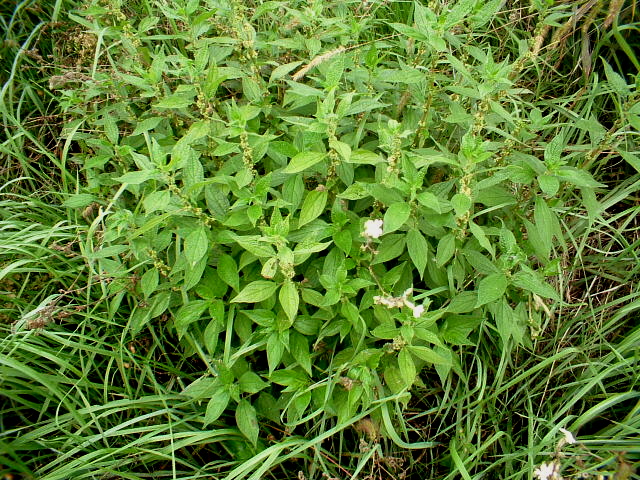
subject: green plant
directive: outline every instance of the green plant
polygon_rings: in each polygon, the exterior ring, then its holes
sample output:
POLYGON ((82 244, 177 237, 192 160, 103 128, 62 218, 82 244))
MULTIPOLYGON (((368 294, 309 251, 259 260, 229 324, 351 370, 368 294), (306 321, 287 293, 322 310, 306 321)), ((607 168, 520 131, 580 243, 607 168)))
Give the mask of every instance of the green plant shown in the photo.
MULTIPOLYGON (((626 131, 637 126, 637 93, 627 79, 602 60, 603 80, 582 99, 570 94, 549 102, 527 84, 541 54, 534 35, 506 50, 494 39, 509 36, 490 24, 505 2, 477 1, 373 4, 302 2, 175 2, 99 0, 68 11, 78 34, 56 50, 63 60, 47 80, 64 118, 62 156, 54 156, 38 137, 34 143, 51 158, 55 188, 46 194, 62 202, 32 221, 44 224, 42 237, 17 238, 29 227, 10 212, 18 207, 9 196, 3 217, 20 232, 10 238, 32 262, 11 262, 6 273, 35 275, 49 255, 51 280, 38 296, 34 284, 19 293, 21 315, 1 345, 10 402, 26 412, 1 440, 14 451, 7 466, 41 478, 145 477, 150 474, 175 478, 261 478, 281 468, 288 478, 339 471, 383 475, 395 450, 434 451, 427 476, 471 478, 489 470, 524 479, 523 460, 532 471, 576 399, 586 399, 576 429, 613 401, 587 398, 596 386, 587 360, 604 344, 584 342, 585 350, 547 347, 564 327, 553 325, 574 307, 568 279, 588 271, 591 260, 584 250, 598 228, 614 231, 620 219, 605 218, 606 209, 636 192, 637 177, 605 197, 607 163, 599 157, 612 149, 637 168, 636 139, 626 131), (566 378, 577 378, 552 407, 534 407, 557 363, 566 378), (526 419, 519 425, 502 410, 511 395, 526 419), (413 421, 427 416, 437 427, 431 437, 413 421), (604 127, 603 113, 614 104, 616 121, 604 127), (31 356, 38 350, 49 352, 40 367, 31 356), (35 461, 24 461, 19 452, 39 450, 35 461), (22 393, 34 381, 34 401, 22 393), (70 333, 50 319, 66 320, 70 333), (565 260, 576 252, 580 265, 565 260)), ((2 146, 9 162, 18 162, 32 184, 50 185, 18 152, 30 134, 8 102, 2 114, 17 129, 2 146)), ((601 380, 635 365, 622 345, 619 356, 604 359, 601 380)), ((621 257, 607 274, 621 284, 635 278, 637 266, 621 257)), ((629 222, 614 236, 628 254, 634 251, 629 222)), ((534 2, 530 10, 543 12, 537 32, 559 11, 534 2)), ((636 425, 636 409, 624 425, 636 425)))

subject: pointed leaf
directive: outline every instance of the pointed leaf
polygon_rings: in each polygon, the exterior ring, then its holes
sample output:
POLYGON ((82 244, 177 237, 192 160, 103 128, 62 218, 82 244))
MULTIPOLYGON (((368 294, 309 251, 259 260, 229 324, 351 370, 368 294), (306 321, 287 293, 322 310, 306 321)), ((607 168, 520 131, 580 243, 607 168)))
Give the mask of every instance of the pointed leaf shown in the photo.
POLYGON ((291 280, 287 280, 280 289, 279 294, 279 300, 282 307, 290 322, 293 323, 297 315, 299 304, 299 296, 296 285, 291 280))
POLYGON ((399 353, 398 358, 398 363, 400 374, 405 383, 410 386, 415 382, 417 373, 414 361, 411 355, 407 349, 403 348, 399 353))
POLYGON ((250 283, 246 286, 243 289, 231 302, 234 303, 256 303, 265 300, 275 294, 277 287, 276 282, 259 280, 250 283))
POLYGON ((244 399, 239 402, 237 407, 235 416, 237 425, 240 431, 254 446, 257 444, 259 429, 256 412, 255 408, 251 404, 248 400, 244 399))
POLYGON ((186 331, 188 326, 192 323, 200 319, 210 303, 204 300, 194 300, 189 303, 182 306, 175 315, 174 320, 174 324, 179 336, 182 336, 186 331))
POLYGON ((502 297, 506 290, 508 283, 506 276, 502 273, 495 273, 486 277, 480 281, 478 289, 478 296, 476 304, 476 308, 478 307, 494 301, 502 297))
POLYGON ((441 238, 438 244, 436 254, 436 263, 438 267, 442 267, 450 260, 453 255, 455 251, 455 238, 453 234, 448 234, 441 238))
POLYGON ((394 231, 402 227, 409 218, 411 211, 410 204, 403 202, 399 202, 391 205, 384 214, 384 233, 386 234, 394 231))
POLYGON ((301 172, 315 165, 321 161, 326 157, 326 153, 316 152, 303 152, 296 155, 292 158, 290 162, 287 166, 282 172, 292 174, 301 172))
POLYGON ((238 380, 238 384, 242 393, 254 394, 267 387, 268 383, 264 381, 255 373, 251 371, 246 371, 238 380))
POLYGON ((310 222, 322 214, 325 208, 328 196, 328 192, 325 190, 314 190, 309 192, 306 197, 301 208, 298 226, 300 227, 310 222))
POLYGON ((219 418, 227 407, 230 399, 230 395, 228 391, 221 386, 219 387, 211 397, 207 405, 204 422, 205 427, 219 418))
POLYGON ((186 259, 191 266, 195 265, 195 264, 208 253, 209 241, 205 227, 201 226, 190 232, 186 237, 184 241, 184 254, 186 259))
POLYGON ((414 355, 424 361, 437 365, 449 365, 452 363, 450 361, 437 353, 433 349, 423 346, 409 346, 405 348, 414 355))
POLYGON ((471 231, 473 235, 478 241, 481 246, 491 253, 492 257, 495 257, 495 250, 493 246, 485 234, 483 228, 472 221, 469 221, 469 226, 471 231))
POLYGON ((542 297, 549 298, 559 301, 560 297, 557 291, 550 285, 540 278, 533 272, 521 271, 512 276, 512 285, 513 285, 536 294, 542 297))
POLYGON ((428 243, 422 234, 417 230, 410 230, 407 235, 407 246, 409 255, 419 274, 420 278, 422 278, 426 267, 428 256, 428 243))
POLYGON ((235 291, 239 291, 239 278, 238 269, 235 260, 229 255, 224 254, 219 257, 217 272, 221 280, 225 282, 228 285, 232 287, 235 291))

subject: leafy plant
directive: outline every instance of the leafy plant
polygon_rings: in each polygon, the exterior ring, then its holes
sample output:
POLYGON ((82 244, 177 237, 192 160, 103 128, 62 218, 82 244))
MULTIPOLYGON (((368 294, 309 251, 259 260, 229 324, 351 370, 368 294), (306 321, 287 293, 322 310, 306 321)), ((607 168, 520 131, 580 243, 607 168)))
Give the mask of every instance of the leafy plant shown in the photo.
MULTIPOLYGON (((471 397, 472 370, 497 379, 487 404, 497 419, 508 364, 522 361, 522 351, 537 352, 550 324, 572 304, 565 282, 569 269, 566 260, 608 209, 604 184, 589 173, 599 155, 614 147, 632 167, 637 167, 635 143, 623 130, 637 127, 635 87, 603 60, 603 88, 611 94, 621 120, 609 129, 596 114, 597 92, 577 114, 563 104, 551 105, 526 85, 539 53, 535 41, 503 52, 486 32, 505 2, 459 0, 449 9, 439 3, 343 4, 218 1, 139 2, 128 6, 117 0, 96 0, 69 11, 69 19, 83 32, 76 66, 62 65, 48 80, 64 115, 62 164, 57 158, 64 207, 78 239, 67 239, 74 280, 70 283, 56 266, 56 279, 66 286, 54 296, 33 299, 13 331, 32 342, 15 350, 8 336, 5 360, 54 392, 37 397, 63 409, 61 426, 87 441, 55 444, 64 454, 51 463, 44 454, 33 471, 41 478, 64 478, 86 461, 105 466, 81 474, 146 475, 145 470, 171 475, 212 475, 224 471, 227 478, 258 478, 299 458, 306 459, 311 477, 344 447, 360 451, 354 476, 370 461, 380 466, 384 441, 406 450, 450 449, 437 468, 471 479, 469 463, 505 440, 503 430, 474 447, 472 428, 453 431, 444 425, 432 439, 406 419, 425 390, 436 389, 425 410, 449 418, 457 400, 471 397), (73 298, 86 304, 77 311, 77 336, 68 341, 60 330, 36 338, 28 318, 42 318, 73 298), (92 352, 91 379, 62 355, 49 355, 46 377, 30 365, 29 352, 47 341, 66 352, 92 352), (81 396, 111 379, 97 367, 118 372, 119 385, 98 402, 67 399, 54 375, 61 368, 81 396), (106 436, 126 434, 126 447, 99 446, 103 418, 121 416, 106 436), (360 445, 349 438, 351 426, 362 438, 360 445), (335 450, 325 453, 321 442, 335 442, 335 450), (94 348, 84 343, 95 336, 102 339, 94 348), (497 371, 485 365, 498 359, 497 371)), ((556 363, 576 360, 577 350, 550 351, 540 365, 515 378, 533 389, 537 375, 556 363)), ((15 449, 32 448, 48 423, 12 440, 15 449)), ((474 410, 467 425, 478 425, 477 438, 483 441, 484 418, 474 410)), ((490 466, 517 475, 510 461, 505 458, 490 466)), ((64 247, 46 242, 38 248, 64 252, 64 247)), ((533 406, 523 400, 527 414, 533 422, 533 406)), ((30 469, 16 457, 11 464, 30 469)))

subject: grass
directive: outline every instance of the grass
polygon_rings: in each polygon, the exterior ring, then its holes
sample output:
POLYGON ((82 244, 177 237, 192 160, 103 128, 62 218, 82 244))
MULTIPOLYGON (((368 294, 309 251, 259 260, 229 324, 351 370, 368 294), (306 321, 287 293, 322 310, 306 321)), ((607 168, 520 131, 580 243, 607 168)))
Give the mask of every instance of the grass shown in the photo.
POLYGON ((229 479, 530 479, 546 462, 567 478, 639 478, 640 438, 638 235, 640 164, 636 2, 447 1, 423 2, 202 2, 29 0, 0 8, 4 36, 0 45, 2 138, 0 146, 0 472, 4 479, 229 479), (362 236, 366 219, 383 219, 383 235, 362 236), (574 434, 578 442, 568 444, 561 428, 574 434))

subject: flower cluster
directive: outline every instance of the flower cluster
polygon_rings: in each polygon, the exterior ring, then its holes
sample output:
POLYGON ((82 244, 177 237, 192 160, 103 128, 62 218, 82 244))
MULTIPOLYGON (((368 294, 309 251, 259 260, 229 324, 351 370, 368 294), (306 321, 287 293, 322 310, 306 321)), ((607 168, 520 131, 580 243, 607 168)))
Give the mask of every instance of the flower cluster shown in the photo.
POLYGON ((409 295, 413 292, 413 288, 408 288, 401 297, 383 296, 375 296, 373 301, 377 304, 386 306, 388 308, 401 308, 405 306, 412 310, 413 318, 419 318, 424 313, 425 309, 424 305, 416 305, 408 299, 409 295))
POLYGON ((559 431, 564 435, 558 442, 556 448, 556 458, 549 462, 544 462, 533 471, 534 478, 541 480, 563 480, 561 473, 560 475, 561 465, 558 458, 562 456, 561 449, 568 444, 575 444, 577 441, 573 434, 568 430, 560 427, 559 431))
POLYGON ((379 238, 383 233, 383 220, 379 219, 372 220, 367 220, 364 225, 364 230, 361 235, 368 240, 375 239, 379 238))
POLYGON ((556 460, 549 462, 543 462, 539 467, 535 469, 533 475, 540 480, 562 480, 562 476, 559 474, 560 468, 560 463, 556 460))

